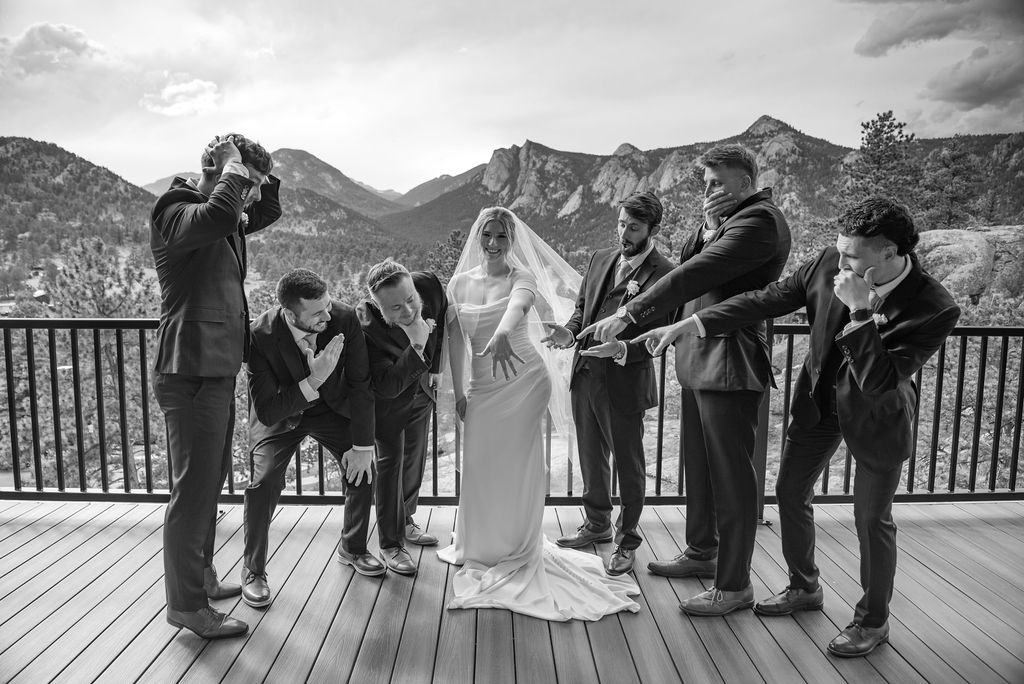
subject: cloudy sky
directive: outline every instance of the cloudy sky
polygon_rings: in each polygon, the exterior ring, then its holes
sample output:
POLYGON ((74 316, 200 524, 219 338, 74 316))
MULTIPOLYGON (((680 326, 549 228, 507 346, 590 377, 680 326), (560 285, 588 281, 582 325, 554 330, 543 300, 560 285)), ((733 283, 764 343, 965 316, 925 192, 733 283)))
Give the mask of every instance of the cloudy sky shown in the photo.
POLYGON ((401 191, 443 173, 455 174, 488 160, 493 149, 533 140, 558 149, 606 154, 625 141, 645 150, 718 139, 741 132, 762 114, 770 114, 811 135, 856 148, 861 122, 889 108, 920 137, 1024 130, 1024 0, 734 0, 720 3, 653 0, 634 10, 620 0, 520 0, 498 3, 463 0, 249 0, 245 2, 105 0, 4 0, 0 5, 0 133, 52 141, 139 184, 197 166, 199 153, 212 134, 235 130, 260 140, 269 150, 286 147, 307 149, 357 180, 401 191))

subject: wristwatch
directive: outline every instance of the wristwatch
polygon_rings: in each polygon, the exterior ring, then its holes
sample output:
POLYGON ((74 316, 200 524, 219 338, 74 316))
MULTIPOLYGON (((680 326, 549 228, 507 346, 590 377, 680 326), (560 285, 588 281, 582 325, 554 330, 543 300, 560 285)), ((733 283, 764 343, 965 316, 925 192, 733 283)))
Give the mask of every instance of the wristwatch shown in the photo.
POLYGON ((872 315, 872 310, 868 308, 859 308, 851 311, 850 316, 851 321, 856 322, 864 322, 871 319, 872 315))
POLYGON ((633 320, 625 306, 620 306, 616 312, 615 317, 619 319, 623 322, 627 324, 633 322, 633 320))
POLYGON ((619 348, 615 355, 612 356, 613 361, 618 361, 622 359, 626 354, 626 350, 625 345, 620 343, 619 348))

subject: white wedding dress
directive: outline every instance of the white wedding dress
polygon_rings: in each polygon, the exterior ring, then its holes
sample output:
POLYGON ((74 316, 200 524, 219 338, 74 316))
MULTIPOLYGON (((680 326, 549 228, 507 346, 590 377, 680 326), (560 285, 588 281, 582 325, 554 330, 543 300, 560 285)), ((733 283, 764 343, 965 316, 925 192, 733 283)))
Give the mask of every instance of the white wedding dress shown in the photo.
MULTIPOLYGON (((439 559, 462 566, 453 579, 454 597, 448 608, 501 608, 547 620, 562 621, 572 619, 594 620, 624 610, 638 612, 639 605, 628 597, 640 593, 635 582, 628 574, 617 577, 606 576, 600 556, 559 547, 548 540, 541 531, 545 493, 545 465, 543 456, 541 426, 551 392, 551 378, 527 332, 527 318, 510 335, 510 344, 524 362, 516 364, 517 374, 506 380, 499 366, 497 379, 493 378, 491 357, 475 357, 487 344, 505 312, 509 296, 490 304, 476 305, 452 302, 474 355, 468 388, 461 495, 452 545, 438 552, 439 559)), ((537 288, 526 276, 512 287, 537 288)))

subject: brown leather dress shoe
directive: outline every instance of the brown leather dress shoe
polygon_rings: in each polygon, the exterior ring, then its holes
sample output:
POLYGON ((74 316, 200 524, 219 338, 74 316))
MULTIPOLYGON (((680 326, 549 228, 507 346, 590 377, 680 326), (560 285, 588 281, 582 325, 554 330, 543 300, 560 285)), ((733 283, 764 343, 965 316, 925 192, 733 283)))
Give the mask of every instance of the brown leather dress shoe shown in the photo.
POLYGON ((242 600, 250 606, 257 608, 263 608, 270 604, 272 599, 272 594, 268 584, 266 574, 261 574, 254 573, 243 567, 242 574, 242 600))
POLYGON ((244 622, 228 616, 208 606, 195 612, 178 611, 168 608, 166 615, 167 622, 175 627, 188 629, 204 639, 215 639, 242 636, 248 632, 248 625, 244 622))
POLYGON ((336 558, 339 563, 353 567, 356 572, 365 576, 380 576, 386 573, 386 567, 375 557, 371 553, 351 554, 338 547, 336 558))
POLYGON ((673 559, 664 561, 655 560, 648 563, 648 570, 655 575, 677 578, 694 577, 714 579, 716 575, 717 563, 717 557, 706 560, 689 558, 684 554, 680 554, 673 559))
POLYGON ((417 571, 417 567, 407 550, 403 547, 395 547, 381 550, 382 558, 388 569, 396 573, 409 576, 415 575, 417 571))
POLYGON ((409 543, 424 546, 432 546, 437 544, 438 540, 436 536, 425 532, 414 522, 405 525, 405 538, 409 543))
POLYGON ((823 606, 823 593, 820 585, 815 591, 809 592, 803 589, 795 589, 788 587, 782 592, 762 601, 757 602, 754 607, 754 612, 766 616, 779 616, 788 615, 796 611, 821 610, 823 606))
POLYGON ((864 656, 870 653, 879 645, 888 641, 889 629, 887 622, 880 627, 876 628, 867 628, 853 622, 828 644, 828 651, 832 654, 839 657, 855 657, 864 656))
POLYGON ((612 541, 613 537, 611 529, 599 532, 590 531, 586 523, 579 527, 575 533, 563 536, 556 540, 556 544, 565 548, 579 548, 596 543, 607 543, 612 541))
POLYGON ((608 575, 615 576, 621 575, 631 571, 633 568, 635 553, 635 549, 626 549, 618 545, 610 557, 606 567, 606 571, 608 575))
POLYGON ((737 591, 729 591, 719 590, 714 587, 691 598, 685 600, 680 603, 680 609, 689 615, 700 616, 723 616, 738 610, 750 609, 754 604, 752 586, 748 585, 745 589, 737 591))
POLYGON ((241 586, 219 581, 215 568, 211 566, 204 569, 204 579, 203 586, 208 598, 214 600, 224 599, 239 595, 241 592, 241 586))

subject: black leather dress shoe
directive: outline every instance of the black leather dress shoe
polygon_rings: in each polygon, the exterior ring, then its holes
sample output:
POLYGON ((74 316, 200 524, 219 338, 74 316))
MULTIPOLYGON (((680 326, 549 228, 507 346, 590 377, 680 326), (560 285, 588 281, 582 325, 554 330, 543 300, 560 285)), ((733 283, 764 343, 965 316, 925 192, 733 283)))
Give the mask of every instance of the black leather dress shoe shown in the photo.
POLYGON ((405 538, 409 543, 424 546, 432 546, 438 543, 437 537, 424 531, 414 522, 405 525, 405 538))
POLYGON ((607 543, 612 541, 613 537, 611 529, 599 532, 594 532, 588 529, 587 524, 582 524, 575 533, 560 537, 556 541, 557 545, 567 548, 580 548, 595 543, 607 543))
POLYGON ((618 546, 610 557, 606 567, 607 575, 616 576, 624 574, 632 570, 634 561, 635 553, 635 549, 628 549, 618 546))
POLYGON ((388 569, 396 573, 403 575, 415 575, 417 571, 417 566, 408 552, 404 547, 394 547, 381 550, 382 558, 388 569))
POLYGON ((697 616, 723 616, 736 611, 748 609, 754 605, 752 587, 749 585, 742 590, 732 591, 720 590, 714 587, 691 598, 684 600, 680 603, 680 608, 684 613, 697 616))
POLYGON ((656 560, 648 563, 648 570, 655 575, 677 578, 694 577, 714 579, 716 575, 717 563, 717 557, 706 560, 689 558, 684 554, 680 554, 673 559, 662 561, 656 560))
POLYGON ((227 638, 241 636, 248 632, 248 625, 244 622, 228 616, 208 606, 198 611, 192 612, 178 611, 168 608, 166 616, 167 622, 175 627, 188 629, 203 638, 212 639, 227 638))
POLYGON ((803 589, 795 589, 788 587, 782 592, 762 601, 757 602, 753 608, 756 613, 766 616, 779 616, 788 615, 797 611, 819 610, 823 609, 823 593, 820 585, 815 591, 809 592, 803 589))
POLYGON ((204 589, 209 599, 216 600, 228 598, 241 594, 241 586, 234 584, 219 581, 215 568, 211 566, 204 569, 204 589))
POLYGON ((271 603, 272 594, 268 584, 266 575, 254 573, 243 568, 242 573, 242 598, 245 603, 256 608, 260 608, 265 607, 271 603))
POLYGON ((386 567, 375 557, 371 553, 351 554, 338 547, 336 557, 338 562, 342 564, 351 566, 356 572, 365 576, 380 576, 386 573, 386 567))
POLYGON ((844 657, 855 657, 864 656, 870 653, 879 645, 888 641, 889 629, 887 622, 878 628, 868 628, 858 624, 852 623, 846 627, 843 631, 828 644, 828 651, 835 656, 844 657))

